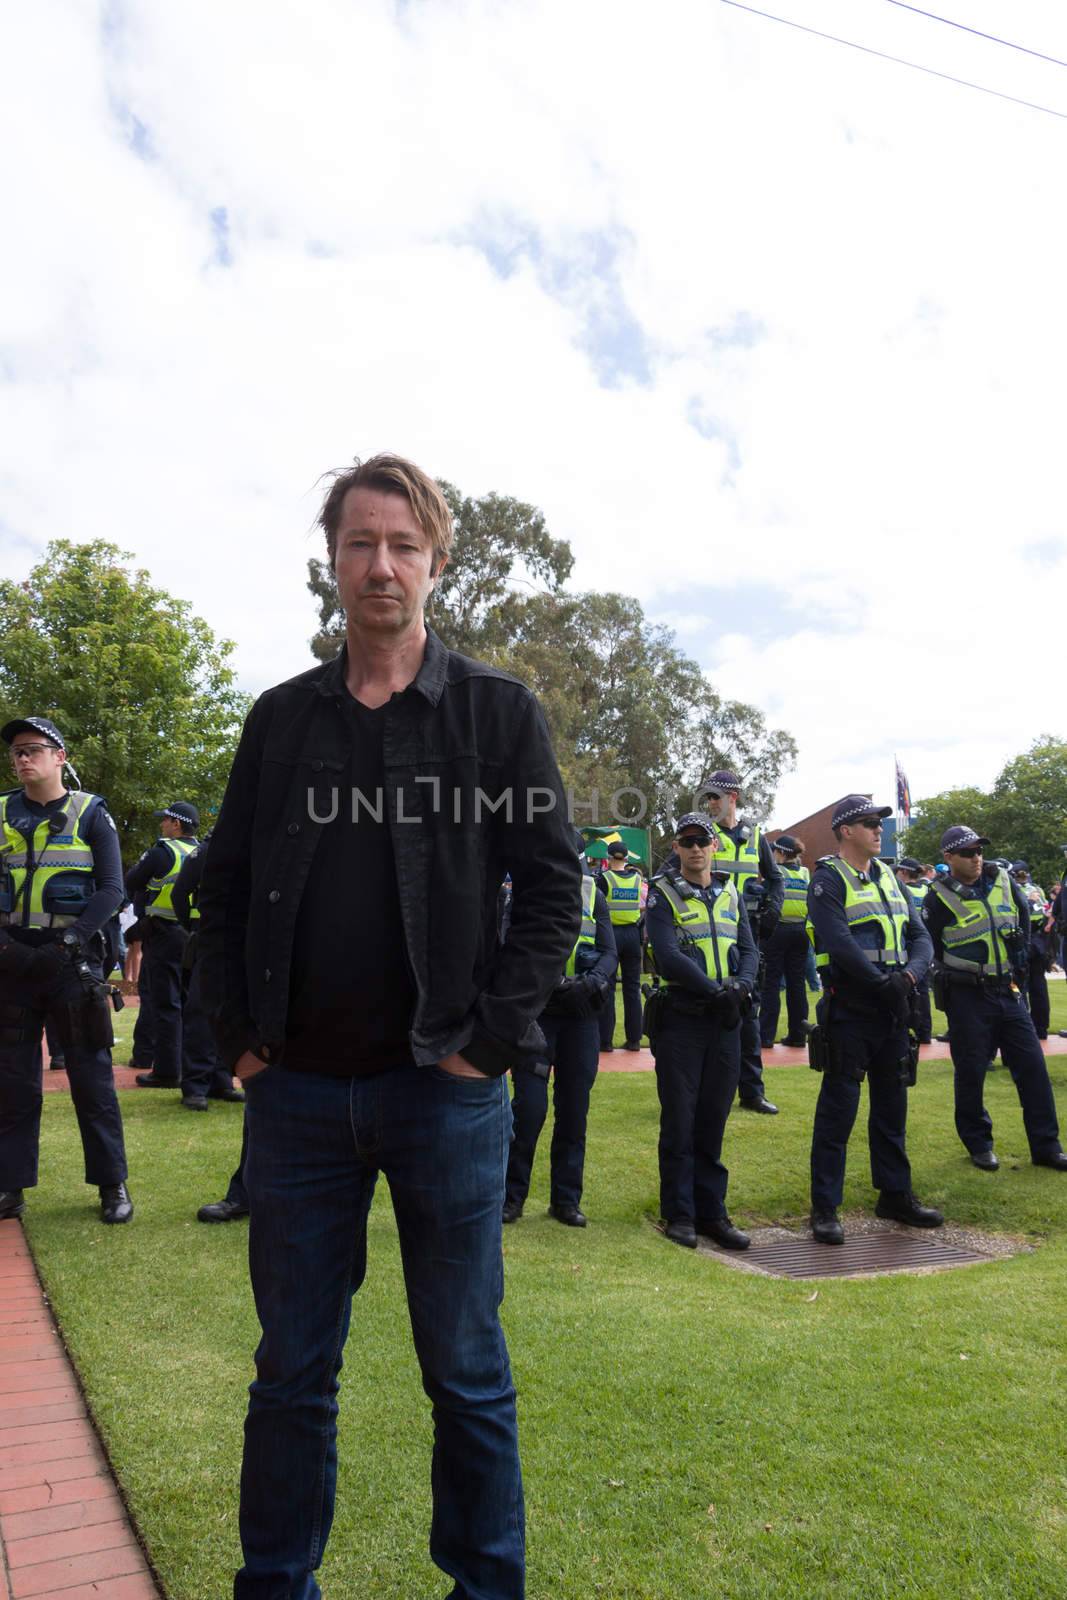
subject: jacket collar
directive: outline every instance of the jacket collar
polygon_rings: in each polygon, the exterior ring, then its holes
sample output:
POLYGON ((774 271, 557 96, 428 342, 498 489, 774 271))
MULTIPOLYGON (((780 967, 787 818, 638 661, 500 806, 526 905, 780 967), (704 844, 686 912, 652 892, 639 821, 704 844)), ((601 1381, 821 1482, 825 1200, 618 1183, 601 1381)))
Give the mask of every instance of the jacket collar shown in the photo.
MULTIPOLYGON (((423 661, 412 686, 432 705, 436 706, 441 698, 447 675, 449 651, 432 629, 427 626, 427 642, 423 661)), ((345 684, 347 665, 347 642, 340 652, 325 668, 316 685, 319 693, 327 697, 337 697, 346 693, 345 684)))

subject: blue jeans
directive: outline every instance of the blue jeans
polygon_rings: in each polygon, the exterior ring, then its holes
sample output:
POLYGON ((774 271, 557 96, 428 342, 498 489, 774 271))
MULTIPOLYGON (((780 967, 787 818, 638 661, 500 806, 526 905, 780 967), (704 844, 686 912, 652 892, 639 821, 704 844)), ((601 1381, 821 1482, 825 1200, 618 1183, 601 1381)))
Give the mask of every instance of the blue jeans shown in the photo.
POLYGON ((457 1078, 436 1067, 411 1066, 365 1078, 338 1079, 270 1067, 246 1083, 251 1279, 262 1331, 246 1423, 239 1526, 245 1563, 235 1579, 234 1600, 319 1600, 316 1578, 331 1526, 336 1482, 336 1397, 353 1296, 365 1277, 367 1218, 379 1169, 386 1175, 396 1217, 414 1342, 434 1419, 430 1556, 455 1582, 448 1600, 520 1600, 524 1592, 524 1511, 518 1451, 515 1394, 498 1309, 503 1296, 501 1217, 511 1118, 505 1079, 457 1078))

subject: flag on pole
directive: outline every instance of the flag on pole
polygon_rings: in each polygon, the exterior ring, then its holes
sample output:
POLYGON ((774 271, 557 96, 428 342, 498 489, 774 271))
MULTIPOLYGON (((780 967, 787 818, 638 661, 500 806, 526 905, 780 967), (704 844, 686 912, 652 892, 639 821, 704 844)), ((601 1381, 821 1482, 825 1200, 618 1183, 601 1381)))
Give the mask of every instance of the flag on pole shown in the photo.
POLYGON ((911 806, 910 789, 906 775, 898 757, 895 756, 897 803, 896 807, 898 814, 910 820, 911 806))

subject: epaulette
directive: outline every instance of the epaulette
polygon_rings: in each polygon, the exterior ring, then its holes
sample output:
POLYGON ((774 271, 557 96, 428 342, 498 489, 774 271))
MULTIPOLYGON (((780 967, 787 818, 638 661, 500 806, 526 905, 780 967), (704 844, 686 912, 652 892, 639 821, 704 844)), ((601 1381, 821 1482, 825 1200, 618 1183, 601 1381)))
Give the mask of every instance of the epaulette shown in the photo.
POLYGON ((823 866, 830 866, 837 858, 834 854, 829 854, 817 859, 816 864, 816 868, 823 866))

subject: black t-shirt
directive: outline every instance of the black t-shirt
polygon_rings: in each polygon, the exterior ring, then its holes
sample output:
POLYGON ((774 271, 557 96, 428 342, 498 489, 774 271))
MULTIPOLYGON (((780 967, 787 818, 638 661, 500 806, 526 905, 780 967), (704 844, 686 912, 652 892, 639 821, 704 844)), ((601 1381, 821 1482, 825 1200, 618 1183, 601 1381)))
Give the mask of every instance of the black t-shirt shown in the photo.
POLYGON ((284 1067, 336 1076, 368 1075, 411 1062, 408 1034, 415 1004, 415 989, 405 947, 384 788, 383 737, 385 706, 371 710, 348 695, 344 698, 353 747, 349 767, 339 778, 336 817, 323 827, 299 909, 293 947, 284 1067), (361 795, 353 820, 353 791, 361 795), (371 808, 380 812, 381 822, 376 821, 371 808))

